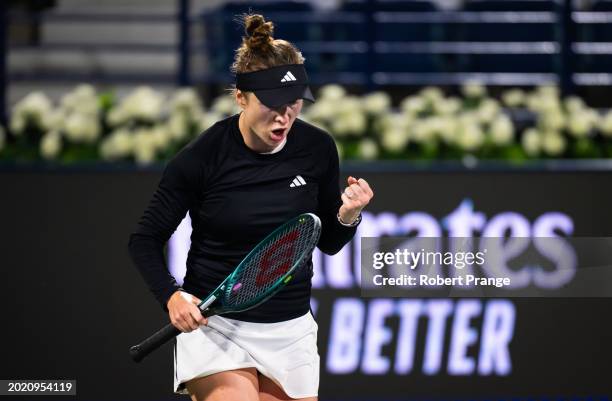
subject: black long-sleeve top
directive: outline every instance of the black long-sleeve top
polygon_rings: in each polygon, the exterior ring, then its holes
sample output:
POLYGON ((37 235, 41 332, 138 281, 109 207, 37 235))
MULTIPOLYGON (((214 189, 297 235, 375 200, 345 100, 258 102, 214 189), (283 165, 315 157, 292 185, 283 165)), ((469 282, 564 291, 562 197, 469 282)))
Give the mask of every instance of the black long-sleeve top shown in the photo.
MULTIPOLYGON (((156 298, 166 311, 168 298, 180 287, 167 269, 163 253, 163 247, 188 211, 192 224, 191 246, 188 254, 186 274, 182 289, 202 299, 217 287, 258 242, 281 224, 301 213, 312 212, 319 216, 322 222, 322 231, 318 246, 326 254, 336 254, 354 235, 356 229, 343 226, 337 221, 337 214, 342 202, 340 196, 338 154, 333 140, 325 131, 296 118, 282 150, 272 154, 260 154, 247 147, 238 128, 239 113, 216 123, 179 152, 167 165, 155 193, 129 240, 129 251, 132 259, 156 298)), ((291 282, 269 300, 252 310, 224 316, 236 319, 255 322, 274 322, 292 319, 308 312, 311 291, 312 261, 309 260, 305 268, 300 269, 291 282)))

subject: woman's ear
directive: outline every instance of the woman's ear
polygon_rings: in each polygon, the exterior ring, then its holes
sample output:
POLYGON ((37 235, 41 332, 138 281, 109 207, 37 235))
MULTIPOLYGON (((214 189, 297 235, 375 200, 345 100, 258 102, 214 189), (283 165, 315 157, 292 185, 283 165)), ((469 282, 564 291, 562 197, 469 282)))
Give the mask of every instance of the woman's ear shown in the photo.
POLYGON ((238 105, 243 109, 245 109, 248 103, 247 94, 237 89, 235 92, 235 98, 238 105))

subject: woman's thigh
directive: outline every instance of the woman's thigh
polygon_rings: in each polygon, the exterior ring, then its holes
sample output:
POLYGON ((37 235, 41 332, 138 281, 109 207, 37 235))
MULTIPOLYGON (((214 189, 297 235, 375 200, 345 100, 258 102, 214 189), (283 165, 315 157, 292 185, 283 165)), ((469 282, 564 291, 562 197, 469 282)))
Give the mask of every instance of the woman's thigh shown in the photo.
POLYGON ((192 401, 259 401, 259 385, 256 368, 241 369, 221 372, 208 376, 191 380, 186 383, 186 387, 191 395, 192 401))
MULTIPOLYGON (((258 375, 259 381, 259 401, 280 401, 297 400, 290 397, 274 382, 270 379, 260 374, 258 375)), ((316 397, 299 398, 298 400, 303 401, 316 401, 319 399, 316 397)))

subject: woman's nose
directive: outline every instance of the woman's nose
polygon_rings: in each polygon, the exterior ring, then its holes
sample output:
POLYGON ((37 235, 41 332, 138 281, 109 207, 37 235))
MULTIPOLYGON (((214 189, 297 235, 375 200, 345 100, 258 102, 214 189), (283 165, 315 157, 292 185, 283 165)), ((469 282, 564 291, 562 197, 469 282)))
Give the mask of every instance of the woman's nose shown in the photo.
POLYGON ((288 105, 283 105, 274 109, 276 112, 277 113, 276 118, 281 118, 283 119, 288 118, 288 112, 289 108, 288 105))

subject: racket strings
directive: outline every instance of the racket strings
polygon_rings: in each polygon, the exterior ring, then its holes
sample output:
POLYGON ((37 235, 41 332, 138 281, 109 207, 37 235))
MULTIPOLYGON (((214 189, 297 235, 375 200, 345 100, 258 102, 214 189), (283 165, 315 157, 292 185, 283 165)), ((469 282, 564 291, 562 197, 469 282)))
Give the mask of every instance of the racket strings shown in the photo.
POLYGON ((283 277, 298 261, 305 253, 309 253, 314 247, 312 239, 314 235, 318 236, 319 227, 311 221, 306 221, 290 227, 280 232, 252 256, 245 265, 240 274, 233 283, 235 283, 226 295, 226 305, 236 306, 253 303, 277 284, 279 278, 283 277))

